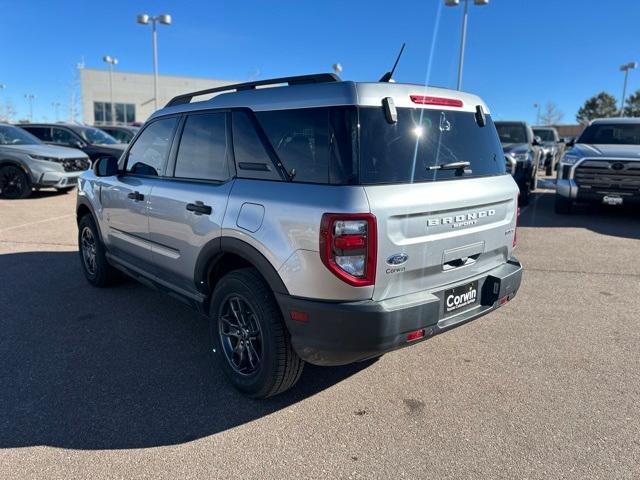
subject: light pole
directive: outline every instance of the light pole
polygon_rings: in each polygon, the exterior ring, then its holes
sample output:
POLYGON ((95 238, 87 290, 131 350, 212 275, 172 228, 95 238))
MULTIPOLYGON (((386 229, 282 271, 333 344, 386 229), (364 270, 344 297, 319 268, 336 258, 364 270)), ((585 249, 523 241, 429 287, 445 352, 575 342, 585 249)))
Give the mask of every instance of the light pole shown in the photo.
POLYGON ((165 14, 155 16, 151 16, 147 14, 141 14, 137 16, 137 23, 145 25, 151 23, 152 27, 152 36, 153 58, 154 84, 154 109, 158 110, 158 78, 157 55, 157 24, 158 22, 164 25, 170 25, 172 21, 171 15, 165 14))
POLYGON ((30 113, 29 118, 30 118, 30 122, 33 122, 33 101, 35 100, 36 96, 33 94, 25 94, 24 97, 28 100, 29 104, 30 113))
POLYGON ((622 97, 621 102, 620 112, 620 116, 624 116, 624 105, 626 94, 627 82, 629 69, 630 70, 637 68, 638 64, 637 62, 630 62, 620 67, 620 71, 624 71, 624 81, 622 97))
POLYGON ((114 57, 108 55, 103 56, 103 61, 109 65, 109 78, 110 100, 111 122, 112 125, 115 124, 115 111, 113 93, 113 66, 118 64, 118 59, 114 57))
POLYGON ((56 101, 57 102, 52 102, 51 104, 54 109, 55 113, 55 120, 56 122, 59 121, 59 108, 61 105, 61 103, 56 101))
MULTIPOLYGON (((464 0, 464 9, 462 27, 458 69, 457 86, 456 90, 461 90, 465 48, 468 18, 468 6, 469 0, 464 0)), ((447 6, 454 7, 460 5, 460 0, 445 0, 445 5, 447 6)), ((489 0, 473 0, 475 5, 479 6, 488 5, 489 0)))

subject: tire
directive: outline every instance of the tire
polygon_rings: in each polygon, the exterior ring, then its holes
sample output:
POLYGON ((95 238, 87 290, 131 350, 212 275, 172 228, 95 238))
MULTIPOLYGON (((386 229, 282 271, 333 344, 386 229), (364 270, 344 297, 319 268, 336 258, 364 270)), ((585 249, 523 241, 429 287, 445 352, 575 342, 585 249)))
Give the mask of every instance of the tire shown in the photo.
POLYGON ((555 200, 555 212, 558 214, 569 214, 572 210, 573 202, 570 200, 557 194, 556 193, 555 200))
POLYGON ((232 271, 220 279, 214 290, 211 300, 209 327, 213 351, 227 378, 239 391, 253 398, 267 398, 286 391, 298 381, 303 371, 304 363, 294 351, 282 315, 271 290, 257 271, 251 267, 232 271))
POLYGON ((8 165, 0 168, 0 198, 11 199, 22 199, 26 198, 31 194, 32 190, 31 182, 28 175, 19 167, 14 165, 8 165))
POLYGON ((106 287, 115 283, 120 277, 119 271, 109 264, 105 255, 105 248, 101 240, 93 217, 89 213, 81 218, 78 229, 78 243, 80 260, 85 277, 90 284, 96 287, 106 287))
POLYGON ((76 187, 67 187, 65 188, 56 188, 57 191, 61 193, 66 194, 72 191, 76 187))

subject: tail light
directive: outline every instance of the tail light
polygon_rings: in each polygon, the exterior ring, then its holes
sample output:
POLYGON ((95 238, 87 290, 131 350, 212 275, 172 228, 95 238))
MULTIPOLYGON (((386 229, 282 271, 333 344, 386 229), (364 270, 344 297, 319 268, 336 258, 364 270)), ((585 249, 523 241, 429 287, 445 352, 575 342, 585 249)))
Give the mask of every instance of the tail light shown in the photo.
POLYGON ((519 201, 517 195, 516 197, 516 223, 514 232, 513 243, 512 245, 514 249, 515 248, 517 244, 517 233, 519 221, 520 213, 519 201))
POLYGON ((332 273, 345 282, 354 286, 368 286, 375 284, 375 279, 377 252, 377 226, 375 216, 371 214, 341 214, 325 213, 322 218, 320 230, 320 254, 322 262, 332 273))

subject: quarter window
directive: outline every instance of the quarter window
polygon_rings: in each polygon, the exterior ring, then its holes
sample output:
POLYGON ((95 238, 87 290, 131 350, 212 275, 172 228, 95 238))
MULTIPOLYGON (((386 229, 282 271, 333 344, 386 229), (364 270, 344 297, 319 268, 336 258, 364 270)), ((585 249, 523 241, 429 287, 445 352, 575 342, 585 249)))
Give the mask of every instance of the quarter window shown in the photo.
POLYGON ((174 131, 177 121, 177 117, 172 117, 158 120, 147 126, 132 146, 129 152, 127 162, 126 171, 135 174, 156 176, 161 174, 168 155, 174 131))
POLYGON ((226 113, 207 113, 201 114, 189 115, 186 120, 179 147, 176 160, 175 176, 182 178, 223 181, 229 177, 227 157, 226 124, 226 113))
POLYGON ((232 113, 233 146, 237 172, 238 177, 244 178, 270 180, 281 180, 281 176, 276 169, 257 132, 254 124, 249 114, 243 111, 237 111, 232 113))
POLYGON ((291 181, 327 184, 348 184, 356 182, 357 174, 353 159, 353 153, 355 142, 352 126, 355 120, 355 108, 334 107, 332 108, 316 108, 258 112, 256 116, 265 132, 276 154, 288 172, 296 172, 291 181))

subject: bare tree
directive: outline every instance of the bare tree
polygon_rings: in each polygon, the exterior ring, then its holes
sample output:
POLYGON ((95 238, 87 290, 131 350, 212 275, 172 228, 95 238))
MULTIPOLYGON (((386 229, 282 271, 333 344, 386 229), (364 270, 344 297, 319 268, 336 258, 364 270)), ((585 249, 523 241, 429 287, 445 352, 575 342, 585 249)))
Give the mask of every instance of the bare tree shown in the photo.
POLYGON ((0 120, 4 122, 13 122, 16 112, 13 106, 11 99, 6 99, 4 105, 0 109, 0 120))
POLYGON ((540 115, 540 121, 542 125, 554 125, 559 123, 564 117, 564 113, 558 109, 557 105, 553 102, 549 101, 546 105, 543 112, 540 115))

